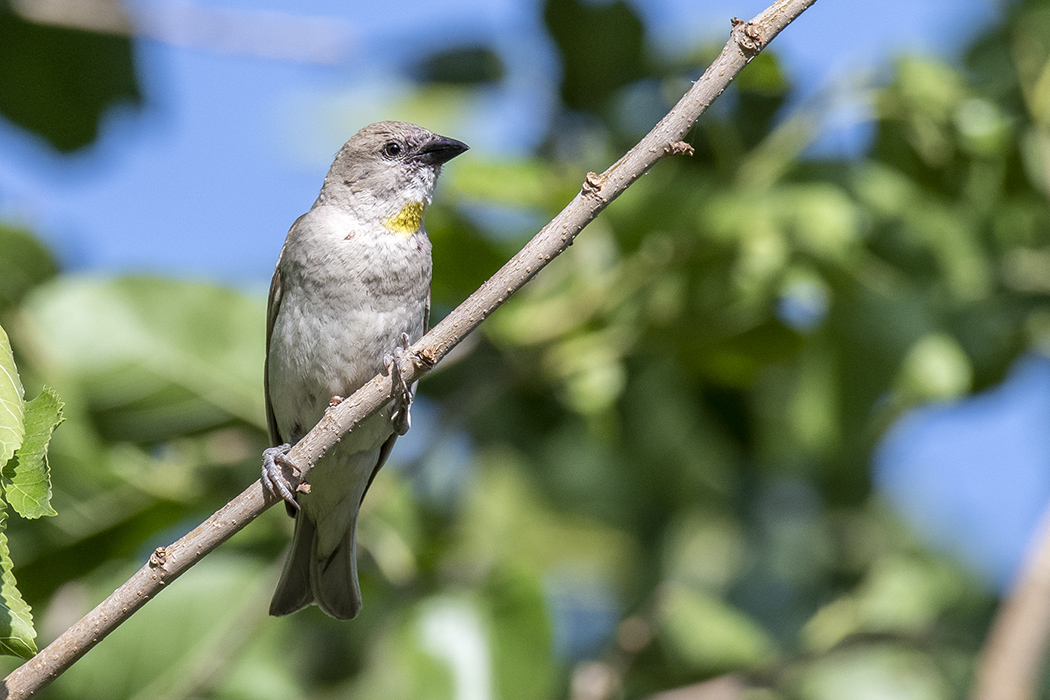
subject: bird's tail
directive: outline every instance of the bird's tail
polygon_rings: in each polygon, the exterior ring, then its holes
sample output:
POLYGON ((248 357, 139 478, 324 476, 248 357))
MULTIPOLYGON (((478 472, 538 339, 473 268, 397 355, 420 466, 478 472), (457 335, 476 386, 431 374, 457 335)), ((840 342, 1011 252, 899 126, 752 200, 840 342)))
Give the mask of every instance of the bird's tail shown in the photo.
POLYGON ((363 607, 357 573, 355 532, 356 516, 352 519, 342 539, 328 557, 319 555, 316 525, 303 510, 297 516, 292 548, 270 605, 270 615, 281 616, 293 613, 315 602, 327 615, 346 621, 355 617, 363 607))

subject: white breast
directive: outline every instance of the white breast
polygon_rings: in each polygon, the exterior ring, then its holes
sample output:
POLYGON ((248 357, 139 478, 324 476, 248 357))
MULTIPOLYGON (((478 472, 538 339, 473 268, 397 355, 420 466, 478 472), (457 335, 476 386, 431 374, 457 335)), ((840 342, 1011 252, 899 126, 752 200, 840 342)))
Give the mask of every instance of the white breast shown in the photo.
MULTIPOLYGON (((347 396, 384 369, 383 358, 394 350, 405 332, 413 343, 423 334, 431 271, 429 242, 423 233, 410 237, 392 235, 379 227, 369 228, 333 207, 318 207, 301 219, 289 234, 280 262, 282 294, 268 349, 270 398, 282 437, 289 439, 299 438, 319 420, 332 396, 347 396)), ((359 432, 353 441, 360 450, 376 449, 390 433, 387 426, 379 426, 372 440, 359 432)))

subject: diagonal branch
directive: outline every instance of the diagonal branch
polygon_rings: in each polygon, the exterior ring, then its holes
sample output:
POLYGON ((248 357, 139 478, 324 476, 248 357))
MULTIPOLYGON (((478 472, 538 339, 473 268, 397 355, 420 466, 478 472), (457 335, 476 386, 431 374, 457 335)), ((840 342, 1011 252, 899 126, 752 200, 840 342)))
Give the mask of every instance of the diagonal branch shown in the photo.
MULTIPOLYGON (((748 23, 734 19, 730 38, 718 57, 671 111, 633 148, 602 174, 589 173, 578 195, 518 253, 474 293, 410 349, 417 361, 403 375, 410 384, 429 371, 501 304, 539 272, 547 263, 568 248, 582 229, 610 203, 663 157, 692 150, 682 140, 699 117, 755 55, 816 0, 778 0, 748 23)), ((198 527, 170 546, 157 548, 146 565, 93 610, 32 659, 11 673, 0 688, 0 698, 26 698, 52 681, 164 587, 275 503, 257 481, 198 527)), ((391 378, 380 374, 334 408, 287 454, 290 460, 303 467, 303 475, 342 437, 390 401, 391 378)))
POLYGON ((1016 581, 994 617, 976 664, 974 687, 970 696, 971 700, 1033 700, 1039 696, 1040 685, 1045 672, 1047 650, 1050 645, 1050 506, 1042 517, 1016 581))

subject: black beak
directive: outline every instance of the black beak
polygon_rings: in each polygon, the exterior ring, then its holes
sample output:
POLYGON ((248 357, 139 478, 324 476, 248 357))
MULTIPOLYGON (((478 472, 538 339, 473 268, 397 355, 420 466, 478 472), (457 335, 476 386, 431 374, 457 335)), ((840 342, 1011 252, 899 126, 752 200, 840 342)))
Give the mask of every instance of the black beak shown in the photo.
POLYGON ((469 149, 465 143, 452 138, 436 135, 434 138, 421 146, 415 157, 424 163, 430 165, 441 165, 469 149))

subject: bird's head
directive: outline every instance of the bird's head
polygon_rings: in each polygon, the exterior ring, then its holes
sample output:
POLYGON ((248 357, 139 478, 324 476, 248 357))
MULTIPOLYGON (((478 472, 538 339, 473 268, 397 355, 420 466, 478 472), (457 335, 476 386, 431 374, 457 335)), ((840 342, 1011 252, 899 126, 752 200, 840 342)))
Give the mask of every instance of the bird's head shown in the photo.
POLYGON ((467 150, 468 146, 458 140, 442 136, 412 123, 391 121, 383 121, 366 126, 348 140, 337 155, 327 176, 318 201, 350 207, 357 216, 377 219, 394 232, 409 235, 420 229, 424 210, 430 203, 442 164, 467 150))

